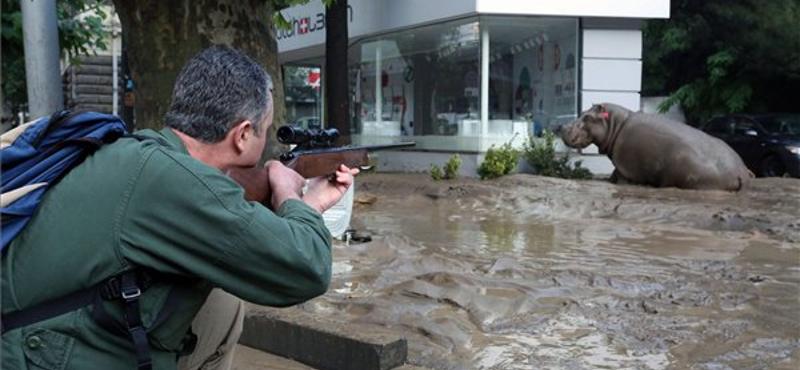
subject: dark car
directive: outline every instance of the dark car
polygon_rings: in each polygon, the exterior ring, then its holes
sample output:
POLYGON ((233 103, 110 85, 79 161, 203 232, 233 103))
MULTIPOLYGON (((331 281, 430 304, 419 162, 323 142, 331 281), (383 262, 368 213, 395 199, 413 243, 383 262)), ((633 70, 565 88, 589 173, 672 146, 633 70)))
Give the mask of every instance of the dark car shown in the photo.
POLYGON ((749 169, 758 176, 763 177, 783 176, 800 177, 800 114, 738 114, 721 116, 713 118, 699 128, 705 132, 722 140, 738 153, 749 169))

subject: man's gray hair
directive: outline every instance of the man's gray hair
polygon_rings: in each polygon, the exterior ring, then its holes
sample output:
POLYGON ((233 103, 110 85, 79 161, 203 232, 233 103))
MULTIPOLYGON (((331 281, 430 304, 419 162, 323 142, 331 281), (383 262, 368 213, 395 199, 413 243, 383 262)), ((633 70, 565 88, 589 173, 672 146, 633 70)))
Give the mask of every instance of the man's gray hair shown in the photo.
POLYGON ((270 76, 260 64, 243 54, 227 46, 212 46, 192 58, 183 68, 178 77, 174 88, 171 105, 165 116, 166 125, 205 143, 215 143, 221 141, 232 127, 246 120, 253 122, 256 133, 260 132, 262 124, 273 107, 272 96, 273 83, 270 76))

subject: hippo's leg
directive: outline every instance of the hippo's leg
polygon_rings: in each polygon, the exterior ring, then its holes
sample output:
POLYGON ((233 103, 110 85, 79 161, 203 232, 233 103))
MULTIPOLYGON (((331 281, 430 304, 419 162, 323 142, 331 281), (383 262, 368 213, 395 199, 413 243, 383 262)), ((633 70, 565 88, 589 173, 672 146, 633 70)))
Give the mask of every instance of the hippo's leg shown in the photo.
POLYGON ((610 182, 616 184, 631 184, 631 182, 629 179, 622 175, 618 169, 614 169, 609 179, 610 182))
POLYGON ((618 181, 620 176, 618 170, 614 169, 609 179, 610 182, 616 184, 618 181))

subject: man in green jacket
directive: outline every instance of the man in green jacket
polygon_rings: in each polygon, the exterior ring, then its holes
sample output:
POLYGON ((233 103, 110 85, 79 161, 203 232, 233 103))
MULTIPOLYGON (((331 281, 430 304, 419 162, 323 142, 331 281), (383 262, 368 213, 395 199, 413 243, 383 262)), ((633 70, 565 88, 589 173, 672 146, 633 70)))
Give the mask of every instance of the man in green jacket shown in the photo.
POLYGON ((164 130, 140 132, 155 139, 124 138, 99 150, 50 189, 32 220, 7 249, 1 265, 3 315, 34 307, 61 305, 50 302, 99 284, 112 293, 98 294, 89 304, 7 330, 2 334, 2 369, 137 369, 175 369, 179 356, 192 350, 191 332, 202 332, 206 327, 190 327, 213 288, 219 288, 247 301, 268 306, 291 306, 325 293, 331 277, 331 237, 320 214, 338 202, 359 170, 341 166, 332 179, 314 179, 308 184, 299 174, 275 161, 266 162, 270 198, 262 203, 244 201, 242 188, 227 175, 229 171, 253 166, 259 161, 273 117, 270 77, 258 63, 228 47, 212 47, 192 58, 178 76, 164 130))

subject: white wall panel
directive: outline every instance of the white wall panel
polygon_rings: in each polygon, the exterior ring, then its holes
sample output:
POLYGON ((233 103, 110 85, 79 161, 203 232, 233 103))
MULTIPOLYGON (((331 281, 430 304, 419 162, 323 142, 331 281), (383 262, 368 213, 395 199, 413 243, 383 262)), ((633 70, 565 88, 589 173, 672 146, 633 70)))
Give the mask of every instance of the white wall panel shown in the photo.
POLYGON ((584 59, 582 64, 583 80, 582 86, 584 90, 603 90, 626 91, 633 91, 638 92, 641 88, 641 81, 642 65, 641 61, 633 60, 584 59))
POLYGON ((581 112, 589 109, 594 104, 607 103, 613 103, 634 111, 640 110, 641 102, 640 104, 641 98, 639 92, 626 92, 604 91, 583 91, 581 95, 581 112))
POLYGON ((607 58, 630 59, 641 59, 642 53, 642 32, 639 30, 583 30, 583 48, 582 52, 584 58, 607 58))

